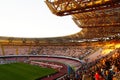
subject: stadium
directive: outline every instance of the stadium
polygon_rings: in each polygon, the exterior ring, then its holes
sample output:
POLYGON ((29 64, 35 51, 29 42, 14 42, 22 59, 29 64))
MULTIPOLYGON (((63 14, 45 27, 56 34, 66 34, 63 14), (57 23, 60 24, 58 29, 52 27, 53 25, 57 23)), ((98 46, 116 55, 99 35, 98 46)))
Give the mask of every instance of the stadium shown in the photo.
POLYGON ((53 15, 60 17, 64 17, 69 15, 72 16, 72 19, 76 25, 82 29, 81 31, 74 34, 57 37, 39 38, 16 37, 12 37, 0 36, 0 80, 120 80, 120 0, 46 0, 45 3, 53 15))

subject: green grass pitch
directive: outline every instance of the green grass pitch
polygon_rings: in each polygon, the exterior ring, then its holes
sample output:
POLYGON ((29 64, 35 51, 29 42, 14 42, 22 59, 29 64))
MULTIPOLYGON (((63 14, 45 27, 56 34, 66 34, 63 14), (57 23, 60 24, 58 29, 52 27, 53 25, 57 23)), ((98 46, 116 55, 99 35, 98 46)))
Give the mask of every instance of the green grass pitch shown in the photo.
POLYGON ((52 69, 48 68, 44 68, 37 66, 32 65, 23 63, 13 63, 11 64, 4 64, 0 65, 0 80, 34 80, 40 78, 44 76, 47 76, 49 74, 55 73, 56 71, 52 69))

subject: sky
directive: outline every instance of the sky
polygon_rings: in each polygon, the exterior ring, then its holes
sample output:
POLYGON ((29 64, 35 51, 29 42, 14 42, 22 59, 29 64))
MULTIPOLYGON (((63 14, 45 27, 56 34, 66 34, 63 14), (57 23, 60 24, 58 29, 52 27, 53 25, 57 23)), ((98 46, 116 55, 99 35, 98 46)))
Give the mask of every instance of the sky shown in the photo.
POLYGON ((64 17, 57 16, 53 14, 52 13, 47 6, 44 1, 45 0, 0 0, 0 36, 13 37, 22 37, 35 38, 39 38, 56 37, 66 36, 69 35, 74 34, 80 31, 81 30, 73 21, 71 16, 62 16, 64 17))

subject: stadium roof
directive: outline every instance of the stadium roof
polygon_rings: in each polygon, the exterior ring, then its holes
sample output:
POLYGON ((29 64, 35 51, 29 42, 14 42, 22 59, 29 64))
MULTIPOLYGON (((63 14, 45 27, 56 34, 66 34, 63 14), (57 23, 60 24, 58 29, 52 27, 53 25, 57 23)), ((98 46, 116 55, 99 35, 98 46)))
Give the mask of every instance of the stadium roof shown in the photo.
POLYGON ((64 16, 71 15, 74 22, 81 28, 82 28, 82 31, 78 32, 77 34, 71 35, 70 34, 69 38, 76 39, 90 39, 103 38, 107 37, 114 36, 118 35, 120 32, 120 0, 46 0, 46 3, 51 11, 52 11, 52 13, 58 16, 64 16))

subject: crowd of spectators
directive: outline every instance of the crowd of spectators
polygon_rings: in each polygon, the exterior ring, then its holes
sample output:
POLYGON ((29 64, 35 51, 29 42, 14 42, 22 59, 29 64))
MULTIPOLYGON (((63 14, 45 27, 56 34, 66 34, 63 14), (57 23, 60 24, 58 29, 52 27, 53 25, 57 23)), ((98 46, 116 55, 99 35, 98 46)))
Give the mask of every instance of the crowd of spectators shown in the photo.
POLYGON ((30 46, 21 45, 23 46, 12 45, 14 46, 10 45, 7 45, 0 47, 0 56, 7 55, 50 55, 63 56, 67 56, 77 58, 82 59, 90 54, 94 53, 95 52, 101 48, 102 48, 106 45, 110 44, 112 43, 105 43, 101 44, 97 43, 96 44, 92 43, 91 44, 87 43, 90 45, 79 45, 75 46, 75 45, 64 46, 60 45, 55 46, 51 45, 53 46, 48 45, 44 46, 45 45, 37 46, 28 45, 30 46))
POLYGON ((94 50, 93 47, 89 46, 41 46, 39 49, 39 54, 49 55, 53 55, 64 56, 68 56, 78 58, 80 58, 82 54, 86 53, 87 54, 93 51, 94 50))
POLYGON ((0 46, 0 56, 6 55, 10 56, 8 55, 53 55, 62 56, 66 56, 78 58, 82 58, 82 57, 86 56, 86 55, 91 53, 94 52, 94 51, 96 47, 92 46, 13 46, 5 45, 7 46, 3 46, 2 49, 0 46))
POLYGON ((119 48, 114 51, 113 52, 111 55, 108 55, 98 60, 96 60, 92 62, 83 64, 82 67, 75 73, 79 76, 75 77, 74 75, 75 80, 120 80, 120 48, 119 48))

